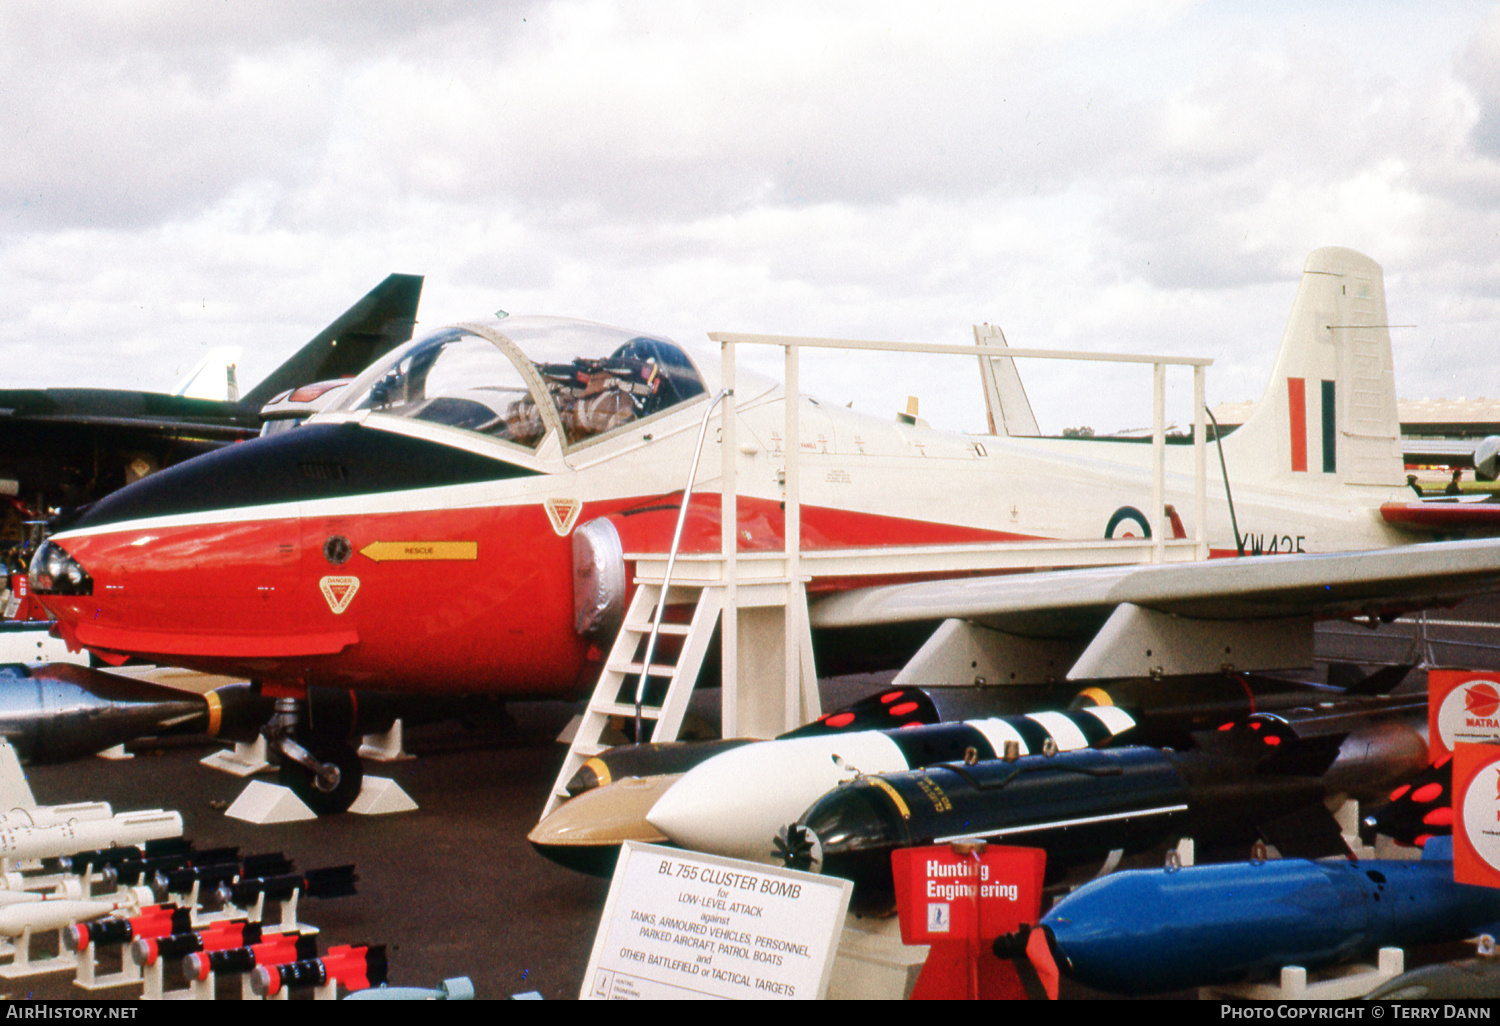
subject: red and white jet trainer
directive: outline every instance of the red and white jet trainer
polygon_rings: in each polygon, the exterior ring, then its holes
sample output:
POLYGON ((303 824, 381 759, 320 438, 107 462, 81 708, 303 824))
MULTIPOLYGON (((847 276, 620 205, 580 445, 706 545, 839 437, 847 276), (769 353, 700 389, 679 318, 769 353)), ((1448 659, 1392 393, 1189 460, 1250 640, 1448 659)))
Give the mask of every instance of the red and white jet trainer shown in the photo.
MULTIPOLYGON (((572 535, 579 524, 607 517, 625 552, 666 551, 706 402, 721 387, 715 361, 696 358, 666 338, 576 320, 518 316, 444 328, 400 348, 359 375, 336 404, 297 430, 232 446, 151 476, 97 502, 56 534, 34 559, 31 584, 67 641, 113 661, 130 657, 251 678, 287 696, 286 723, 295 723, 295 698, 307 685, 537 697, 579 696, 599 674, 600 646, 576 630, 572 535)), ((1381 268, 1348 249, 1321 249, 1309 257, 1268 389, 1251 419, 1222 442, 1239 530, 1234 529, 1216 459, 1210 460, 1206 532, 1212 554, 1344 552, 1388 548, 1420 537, 1383 519, 1380 505, 1400 499, 1403 474, 1381 268)), ((1143 529, 1151 493, 1151 447, 1093 440, 961 436, 871 417, 800 395, 802 548, 1099 538, 1143 529)), ((1122 607, 1209 616, 1331 615, 1415 605, 1471 591, 1500 565, 1490 542, 1443 544, 1397 560, 1300 558, 1115 568, 851 588, 847 579, 812 579, 812 626, 832 630, 957 618, 1032 636, 1091 637, 1122 607)), ((776 383, 741 372, 736 383, 739 543, 743 551, 781 549, 784 393, 776 383)), ((683 550, 718 551, 717 471, 706 471, 695 495, 683 550)), ((1165 496, 1183 518, 1192 508, 1191 449, 1171 446, 1165 496)))

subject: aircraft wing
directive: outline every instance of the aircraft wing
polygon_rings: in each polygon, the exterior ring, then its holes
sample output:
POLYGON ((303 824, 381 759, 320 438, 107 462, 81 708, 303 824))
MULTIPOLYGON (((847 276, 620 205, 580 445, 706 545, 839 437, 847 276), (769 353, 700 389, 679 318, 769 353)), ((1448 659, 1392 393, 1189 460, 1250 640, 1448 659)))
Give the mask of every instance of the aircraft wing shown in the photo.
POLYGON ((1080 636, 1096 629, 1119 605, 1128 604, 1192 619, 1266 619, 1307 616, 1330 618, 1396 612, 1450 603, 1475 594, 1500 590, 1500 538, 1410 545, 1372 551, 1227 559, 1190 564, 1155 564, 1024 573, 1001 576, 880 586, 839 593, 820 600, 810 609, 813 627, 846 627, 961 618, 1020 635, 1043 637, 1080 636))

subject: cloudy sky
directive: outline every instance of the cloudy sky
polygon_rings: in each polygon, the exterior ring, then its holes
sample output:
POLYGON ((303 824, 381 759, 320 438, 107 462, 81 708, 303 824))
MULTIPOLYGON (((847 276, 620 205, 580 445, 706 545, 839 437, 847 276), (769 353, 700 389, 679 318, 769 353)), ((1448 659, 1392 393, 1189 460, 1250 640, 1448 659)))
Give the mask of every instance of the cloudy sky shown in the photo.
MULTIPOLYGON (((571 314, 701 342, 711 329, 966 343, 973 322, 997 322, 1014 345, 1210 356, 1209 401, 1258 398, 1308 251, 1327 244, 1358 248, 1385 267, 1393 335, 1403 397, 1500 395, 1500 10, 1481 2, 1205 3, 1147 0, 1065 3, 559 2, 244 0, 7 0, 0 8, 0 182, 0 387, 87 385, 167 390, 213 344, 246 346, 240 381, 251 385, 391 270, 427 275, 419 330, 497 310, 571 314)), ((978 426, 977 377, 969 360, 909 364, 837 357, 808 361, 804 389, 873 412, 891 412, 913 391, 935 425, 978 426)), ((1043 428, 1146 424, 1150 409, 1126 377, 1023 364, 1043 428)))

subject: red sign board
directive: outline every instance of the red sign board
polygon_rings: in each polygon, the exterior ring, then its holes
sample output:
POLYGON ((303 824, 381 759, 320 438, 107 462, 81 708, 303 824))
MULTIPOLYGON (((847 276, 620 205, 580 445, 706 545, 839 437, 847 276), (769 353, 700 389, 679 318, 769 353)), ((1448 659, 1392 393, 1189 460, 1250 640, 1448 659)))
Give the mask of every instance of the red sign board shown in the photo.
POLYGON ((1429 755, 1434 765, 1453 752, 1457 743, 1481 743, 1500 740, 1500 673, 1479 671, 1433 669, 1428 674, 1429 702, 1429 755))
POLYGON ((896 850, 891 854, 903 942, 910 945, 975 937, 984 942, 1015 931, 1024 923, 1034 923, 1039 916, 1045 853, 1042 849, 990 846, 981 854, 957 855, 949 845, 896 850))
POLYGON ((992 954, 991 942, 1039 919, 1046 854, 1042 849, 987 846, 981 851, 961 851, 964 846, 946 845, 896 850, 891 856, 903 943, 932 945, 929 956, 912 998, 999 998, 1024 996, 1015 969, 992 954))
POLYGON ((1454 749, 1453 774, 1454 824, 1453 829, 1454 873, 1456 882, 1500 888, 1500 745, 1459 742, 1454 749))

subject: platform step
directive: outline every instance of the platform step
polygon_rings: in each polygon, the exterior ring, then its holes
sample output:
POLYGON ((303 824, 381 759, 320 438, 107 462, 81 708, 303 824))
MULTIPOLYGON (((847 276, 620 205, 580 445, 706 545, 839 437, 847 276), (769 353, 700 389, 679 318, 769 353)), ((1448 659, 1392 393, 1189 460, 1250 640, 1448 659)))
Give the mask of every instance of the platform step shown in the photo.
MULTIPOLYGON (((636 706, 632 703, 599 703, 589 705, 589 711, 598 714, 608 716, 619 716, 631 718, 635 716, 636 706)), ((654 720, 660 717, 661 711, 660 707, 643 704, 641 708, 642 719, 654 720)), ((582 752, 583 745, 575 745, 575 750, 582 752)))
MULTIPOLYGON (((632 676, 639 677, 644 667, 641 662, 630 662, 626 663, 611 663, 606 665, 606 672, 615 672, 627 677, 632 676)), ((653 663, 648 674, 651 677, 670 677, 676 673, 677 668, 673 665, 653 663)))
POLYGON ((661 587, 642 584, 636 591, 619 632, 609 652, 592 697, 575 728, 566 732, 570 746, 542 815, 546 815, 566 796, 565 786, 577 769, 588 759, 608 746, 598 743, 614 717, 629 721, 637 715, 634 703, 618 701, 623 692, 640 692, 642 674, 652 682, 653 701, 660 704, 640 706, 640 717, 653 723, 652 736, 660 740, 675 739, 722 608, 721 593, 696 585, 671 588, 671 601, 681 596, 682 604, 695 604, 691 624, 662 623, 657 632, 680 639, 680 653, 661 655, 674 663, 634 661, 642 638, 650 634, 653 622, 661 612, 661 587))
MULTIPOLYGON (((686 636, 690 633, 691 625, 686 624, 664 623, 657 629, 660 635, 686 636)), ((653 625, 649 623, 632 623, 624 623, 621 629, 644 635, 649 634, 653 625)))

